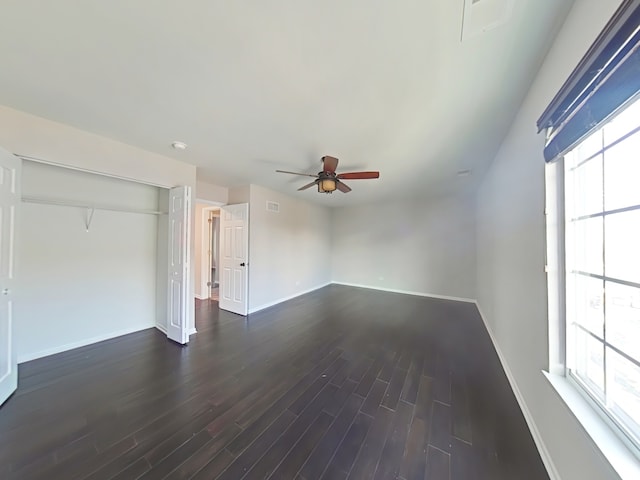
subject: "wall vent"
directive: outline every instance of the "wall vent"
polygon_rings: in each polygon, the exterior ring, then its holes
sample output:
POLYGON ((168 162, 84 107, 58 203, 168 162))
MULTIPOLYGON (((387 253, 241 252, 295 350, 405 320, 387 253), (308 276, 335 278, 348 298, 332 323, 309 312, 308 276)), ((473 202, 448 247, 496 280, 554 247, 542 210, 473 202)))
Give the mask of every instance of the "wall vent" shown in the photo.
POLYGON ((272 201, 267 201, 266 204, 266 210, 273 213, 279 213, 280 211, 280 207, 279 203, 272 201))

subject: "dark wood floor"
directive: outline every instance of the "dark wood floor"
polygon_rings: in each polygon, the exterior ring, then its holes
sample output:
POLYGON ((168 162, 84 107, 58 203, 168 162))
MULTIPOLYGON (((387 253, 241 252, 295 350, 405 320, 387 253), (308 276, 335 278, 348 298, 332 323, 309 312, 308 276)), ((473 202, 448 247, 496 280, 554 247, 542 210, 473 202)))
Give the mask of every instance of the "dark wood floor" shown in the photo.
POLYGON ((479 479, 548 479, 545 470, 474 305, 338 286, 331 286, 245 318, 218 311, 216 302, 197 302, 197 333, 186 348, 171 343, 156 330, 144 331, 20 365, 20 388, 0 410, 0 479, 261 479, 479 479))

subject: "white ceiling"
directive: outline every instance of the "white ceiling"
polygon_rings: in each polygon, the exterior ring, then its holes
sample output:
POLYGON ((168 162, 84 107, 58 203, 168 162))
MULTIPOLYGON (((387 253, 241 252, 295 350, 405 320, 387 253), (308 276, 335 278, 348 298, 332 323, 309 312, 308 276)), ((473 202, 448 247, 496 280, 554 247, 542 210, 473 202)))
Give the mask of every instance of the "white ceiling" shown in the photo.
POLYGON ((0 103, 197 165, 199 179, 226 186, 254 183, 326 205, 346 205, 412 193, 449 194, 472 190, 497 149, 555 33, 573 2, 566 0, 481 0, 466 10, 465 24, 475 29, 462 35, 463 0, 295 0, 253 1, 187 0, 179 1, 126 0, 4 0, 0 16, 0 103), (319 171, 322 154, 340 158, 338 171, 381 170, 381 179, 350 181, 351 194, 320 195, 313 190, 295 192, 307 179, 275 173, 276 168, 312 173, 319 171), (489 10, 500 11, 514 3, 499 26, 483 32, 479 27, 489 10), (171 149, 170 143, 178 139, 190 145, 183 153, 171 149), (470 176, 458 177, 456 171, 472 169, 470 176))

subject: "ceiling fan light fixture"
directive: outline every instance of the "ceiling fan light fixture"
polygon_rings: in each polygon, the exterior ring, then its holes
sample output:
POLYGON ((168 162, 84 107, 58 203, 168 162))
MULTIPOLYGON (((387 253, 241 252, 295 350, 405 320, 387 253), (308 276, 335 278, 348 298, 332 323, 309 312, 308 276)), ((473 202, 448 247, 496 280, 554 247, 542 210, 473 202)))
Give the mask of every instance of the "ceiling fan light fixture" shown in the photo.
POLYGON ((321 192, 326 193, 330 193, 336 190, 337 186, 336 185, 336 179, 334 178, 323 178, 325 179, 321 179, 318 183, 318 191, 321 192))

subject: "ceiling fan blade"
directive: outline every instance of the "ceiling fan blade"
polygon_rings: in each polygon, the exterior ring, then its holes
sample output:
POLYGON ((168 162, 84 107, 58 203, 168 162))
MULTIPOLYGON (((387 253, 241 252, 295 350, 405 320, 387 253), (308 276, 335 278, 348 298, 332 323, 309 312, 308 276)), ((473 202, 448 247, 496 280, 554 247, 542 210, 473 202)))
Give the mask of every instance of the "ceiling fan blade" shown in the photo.
POLYGON ((276 170, 276 172, 281 173, 292 174, 296 175, 313 177, 317 177, 317 175, 311 174, 307 174, 295 172, 280 170, 276 170))
POLYGON ((347 179, 351 180, 356 179, 374 179, 379 178, 379 172, 375 171, 368 171, 366 172, 359 172, 341 173, 337 175, 337 178, 342 179, 347 179))
POLYGON ((324 166, 323 171, 327 172, 334 173, 337 167, 338 163, 338 159, 334 157, 328 156, 323 156, 322 159, 324 166))
POLYGON ((306 190, 307 189, 317 184, 319 180, 315 180, 315 181, 305 185, 299 188, 298 191, 306 190))
POLYGON ((348 186, 339 180, 336 180, 336 188, 341 191, 341 192, 346 193, 350 192, 352 189, 348 186))

